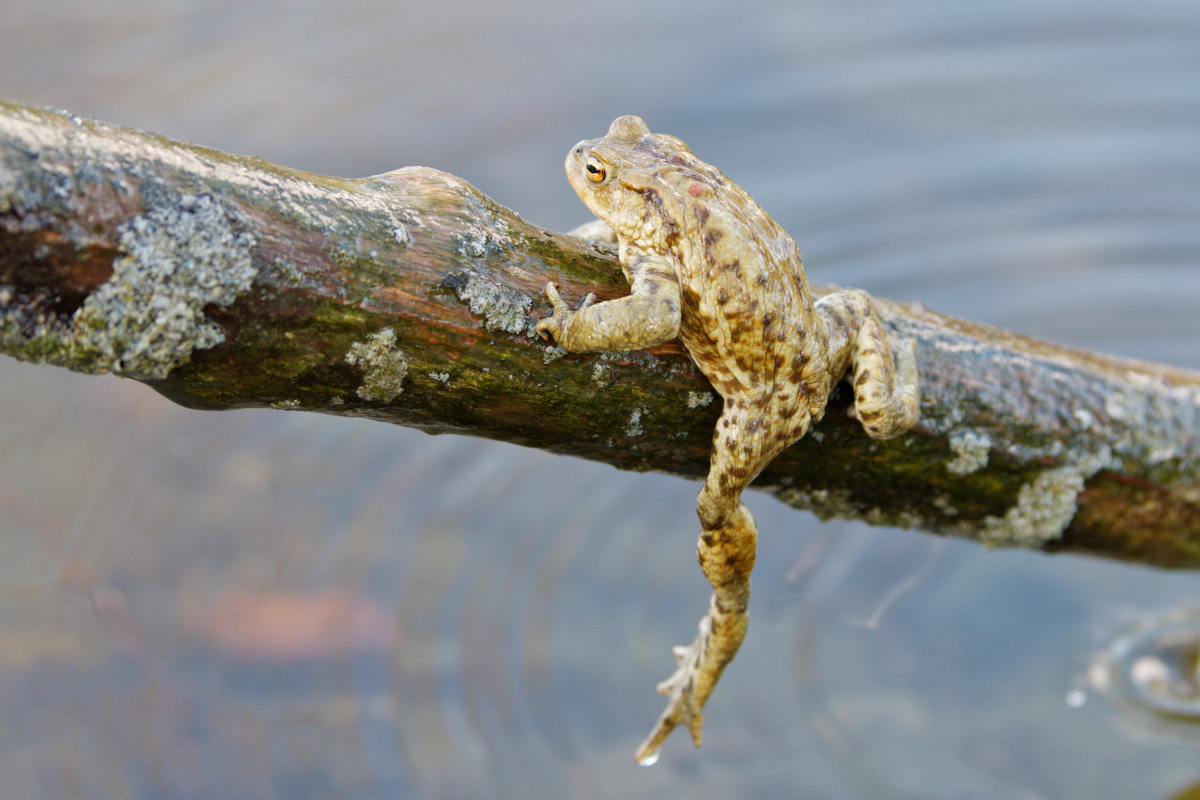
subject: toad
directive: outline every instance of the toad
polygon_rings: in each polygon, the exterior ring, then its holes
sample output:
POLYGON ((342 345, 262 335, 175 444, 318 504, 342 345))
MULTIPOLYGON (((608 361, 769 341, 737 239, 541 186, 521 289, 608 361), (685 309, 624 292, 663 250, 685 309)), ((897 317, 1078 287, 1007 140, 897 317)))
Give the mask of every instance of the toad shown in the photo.
POLYGON ((698 496, 699 563, 714 592, 692 645, 673 649, 678 669, 656 688, 668 698, 666 708, 635 754, 640 764, 654 763, 665 738, 679 724, 688 727, 697 748, 701 742, 703 708, 722 673, 738 651, 747 632, 751 574, 756 554, 757 525, 740 499, 743 490, 776 455, 803 436, 822 417, 832 388, 845 377, 855 387, 853 413, 873 439, 890 439, 912 428, 919 416, 918 380, 912 344, 893 350, 866 292, 841 290, 814 302, 795 242, 740 188, 673 136, 651 133, 640 118, 626 115, 614 121, 605 137, 581 141, 567 154, 566 176, 583 201, 615 233, 621 267, 632 289, 628 296, 599 303, 590 293, 575 310, 561 298, 552 282, 545 287, 554 314, 537 322, 536 330, 571 353, 641 349, 678 338, 725 403, 714 435, 708 476, 698 496))

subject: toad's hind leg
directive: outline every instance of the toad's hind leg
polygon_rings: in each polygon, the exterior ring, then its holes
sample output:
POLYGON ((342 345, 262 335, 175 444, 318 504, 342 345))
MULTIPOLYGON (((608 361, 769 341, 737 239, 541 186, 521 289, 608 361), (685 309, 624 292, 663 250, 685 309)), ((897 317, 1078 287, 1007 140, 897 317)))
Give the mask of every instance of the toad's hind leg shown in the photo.
POLYGON ((635 754, 639 763, 650 764, 657 760, 660 745, 676 726, 687 726, 697 747, 701 746, 702 709, 722 673, 737 653, 747 632, 751 574, 755 559, 757 533, 754 519, 739 499, 744 488, 787 442, 765 436, 759 420, 751 422, 739 404, 727 403, 716 430, 709 475, 698 498, 698 514, 702 525, 697 552, 702 569, 714 589, 707 615, 700 621, 698 635, 690 646, 673 648, 679 666, 669 678, 658 685, 657 690, 668 698, 667 708, 635 754))
POLYGON ((876 316, 869 295, 859 291, 843 291, 824 296, 817 304, 818 313, 824 318, 830 331, 829 360, 835 382, 843 373, 852 380, 855 393, 855 415, 872 438, 887 439, 900 435, 915 425, 919 417, 918 375, 912 341, 908 341, 893 349, 876 316))

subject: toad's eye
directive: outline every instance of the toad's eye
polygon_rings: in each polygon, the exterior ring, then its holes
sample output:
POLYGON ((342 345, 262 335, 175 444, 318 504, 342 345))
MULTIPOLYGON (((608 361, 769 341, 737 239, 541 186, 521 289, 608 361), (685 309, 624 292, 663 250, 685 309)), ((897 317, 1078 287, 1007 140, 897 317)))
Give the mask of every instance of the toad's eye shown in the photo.
POLYGON ((602 183, 606 177, 606 171, 604 166, 594 157, 589 157, 586 166, 589 180, 594 183, 602 183))

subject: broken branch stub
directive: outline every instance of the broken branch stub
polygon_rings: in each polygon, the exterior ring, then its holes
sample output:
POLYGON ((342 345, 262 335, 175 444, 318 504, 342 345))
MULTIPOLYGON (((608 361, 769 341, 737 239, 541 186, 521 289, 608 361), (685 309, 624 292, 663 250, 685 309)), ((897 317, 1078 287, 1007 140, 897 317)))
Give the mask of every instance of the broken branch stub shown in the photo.
MULTIPOLYGON (((536 228, 454 176, 417 166, 357 181, 314 175, 53 111, 0 102, 0 350, 17 358, 92 373, 111 372, 145 382, 177 403, 204 410, 263 406, 367 417, 426 429, 488 437, 637 469, 703 476, 719 403, 676 342, 650 351, 569 357, 531 333, 535 322, 550 311, 542 287, 553 280, 568 299, 594 291, 604 300, 628 292, 611 248, 536 228)), ((871 440, 844 414, 851 398, 846 386, 836 392, 824 420, 768 467, 755 485, 823 516, 850 517, 972 538, 991 545, 1080 551, 1166 566, 1200 565, 1200 374, 1064 348, 905 304, 876 301, 893 339, 915 339, 922 386, 922 420, 912 432, 884 443, 871 440)))

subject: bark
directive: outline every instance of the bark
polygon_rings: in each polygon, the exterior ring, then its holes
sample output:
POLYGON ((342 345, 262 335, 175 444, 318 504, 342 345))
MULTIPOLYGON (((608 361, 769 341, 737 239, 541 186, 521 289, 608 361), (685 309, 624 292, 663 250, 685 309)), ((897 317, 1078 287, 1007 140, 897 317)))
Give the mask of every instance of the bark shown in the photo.
MULTIPOLYGON (((316 175, 43 109, 0 102, 0 350, 17 358, 91 373, 112 372, 145 382, 178 404, 212 410, 259 406, 366 417, 446 433, 482 436, 637 469, 703 476, 719 402, 677 343, 639 352, 568 356, 532 335, 534 322, 550 312, 543 286, 555 280, 565 297, 616 297, 628 292, 611 248, 536 228, 454 176, 417 166, 357 181, 316 175)), ((852 395, 844 385, 835 393, 824 421, 771 465, 755 486, 822 516, 850 517, 976 539, 991 545, 1078 551, 1177 568, 1200 565, 1200 374, 1066 348, 879 298, 876 303, 894 338, 915 338, 922 383, 922 420, 911 433, 889 442, 872 442, 846 413, 852 395)))

